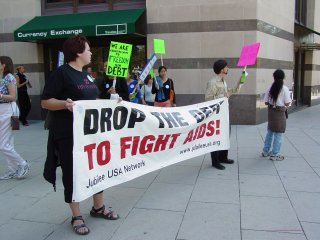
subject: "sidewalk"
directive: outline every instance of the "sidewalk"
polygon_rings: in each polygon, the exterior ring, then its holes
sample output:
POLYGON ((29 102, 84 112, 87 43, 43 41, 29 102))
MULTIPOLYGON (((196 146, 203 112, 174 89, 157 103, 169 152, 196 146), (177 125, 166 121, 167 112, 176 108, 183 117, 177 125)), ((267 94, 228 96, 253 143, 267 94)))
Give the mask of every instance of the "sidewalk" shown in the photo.
MULTIPOLYGON (((54 192, 52 186, 43 179, 42 172, 46 154, 47 131, 43 129, 43 122, 31 122, 30 127, 24 127, 15 133, 16 149, 23 157, 31 162, 32 166, 29 176, 23 180, 14 180, 0 181, 0 239, 23 240, 59 240, 64 239, 117 240, 248 240, 320 240, 320 235, 320 105, 318 105, 289 115, 281 153, 286 156, 285 161, 275 162, 259 157, 266 131, 266 123, 255 126, 232 126, 230 157, 237 161, 234 165, 228 165, 223 172, 211 167, 210 154, 182 162, 106 190, 107 205, 111 205, 121 216, 117 222, 91 218, 88 214, 91 207, 91 201, 87 200, 81 203, 82 213, 91 232, 88 236, 79 236, 72 232, 70 222, 70 211, 63 199, 63 190, 60 172, 58 176, 57 192, 54 192)), ((4 157, 0 154, 0 175, 4 172, 4 157)))

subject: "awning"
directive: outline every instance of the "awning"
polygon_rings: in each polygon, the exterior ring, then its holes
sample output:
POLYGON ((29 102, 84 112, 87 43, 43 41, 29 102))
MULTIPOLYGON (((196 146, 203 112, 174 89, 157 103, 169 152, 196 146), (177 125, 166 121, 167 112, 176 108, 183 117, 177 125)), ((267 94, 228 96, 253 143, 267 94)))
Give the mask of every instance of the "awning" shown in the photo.
POLYGON ((39 16, 34 18, 13 32, 15 41, 32 41, 52 39, 66 38, 70 36, 78 34, 86 36, 97 36, 114 35, 133 34, 144 35, 145 27, 137 26, 139 24, 145 25, 145 19, 143 19, 142 15, 146 9, 132 9, 128 10, 110 11, 96 12, 46 16, 39 16), (139 33, 136 29, 142 30, 139 33))

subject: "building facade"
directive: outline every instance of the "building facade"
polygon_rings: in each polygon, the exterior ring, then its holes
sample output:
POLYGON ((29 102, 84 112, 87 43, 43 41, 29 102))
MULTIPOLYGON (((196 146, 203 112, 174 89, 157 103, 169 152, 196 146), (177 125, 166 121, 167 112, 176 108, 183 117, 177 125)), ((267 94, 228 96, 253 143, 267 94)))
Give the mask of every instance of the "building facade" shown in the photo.
MULTIPOLYGON (((272 74, 275 69, 280 68, 286 72, 285 84, 292 90, 294 100, 292 109, 319 103, 320 75, 320 49, 319 45, 320 17, 314 14, 320 10, 320 2, 315 0, 268 0, 231 0, 227 1, 211 0, 132 0, 30 0, 18 1, 0 0, 0 55, 10 55, 16 65, 25 65, 27 75, 34 87, 28 90, 32 100, 32 112, 29 118, 40 119, 44 117, 40 105, 40 94, 49 73, 57 67, 58 53, 66 36, 59 36, 59 30, 54 38, 47 39, 40 36, 24 39, 21 34, 28 27, 36 27, 43 31, 41 21, 48 22, 47 26, 57 27, 69 23, 81 27, 90 22, 95 25, 94 19, 98 19, 100 15, 106 14, 110 17, 104 17, 105 21, 101 25, 108 26, 125 22, 129 25, 130 21, 134 21, 133 31, 128 30, 119 34, 103 27, 103 31, 111 33, 104 35, 87 33, 93 50, 93 69, 98 73, 101 69, 101 63, 106 60, 109 41, 120 41, 130 43, 135 46, 133 65, 142 65, 141 61, 153 53, 153 38, 165 39, 166 54, 162 56, 164 64, 168 69, 168 75, 174 79, 178 105, 186 105, 204 101, 204 95, 207 81, 213 76, 212 64, 215 60, 223 58, 229 63, 230 70, 227 78, 228 86, 235 85, 241 74, 242 69, 236 66, 243 45, 260 42, 260 48, 256 64, 246 68, 249 75, 246 83, 242 87, 240 93, 230 98, 230 119, 232 124, 259 124, 267 120, 266 108, 261 99, 266 89, 273 81, 272 74), (33 21, 38 21, 35 25, 33 21)), ((159 60, 155 66, 161 65, 159 60)))

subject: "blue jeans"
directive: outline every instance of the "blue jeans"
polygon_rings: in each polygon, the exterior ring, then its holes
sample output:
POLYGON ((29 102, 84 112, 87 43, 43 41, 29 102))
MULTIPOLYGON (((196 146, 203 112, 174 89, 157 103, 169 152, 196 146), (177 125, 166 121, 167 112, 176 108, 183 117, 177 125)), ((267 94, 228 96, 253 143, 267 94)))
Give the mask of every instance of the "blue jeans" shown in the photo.
POLYGON ((275 132, 274 132, 269 129, 268 128, 264 144, 263 152, 265 153, 269 153, 271 148, 272 143, 273 141, 273 145, 271 153, 272 156, 275 156, 279 154, 282 142, 282 137, 283 133, 275 132))

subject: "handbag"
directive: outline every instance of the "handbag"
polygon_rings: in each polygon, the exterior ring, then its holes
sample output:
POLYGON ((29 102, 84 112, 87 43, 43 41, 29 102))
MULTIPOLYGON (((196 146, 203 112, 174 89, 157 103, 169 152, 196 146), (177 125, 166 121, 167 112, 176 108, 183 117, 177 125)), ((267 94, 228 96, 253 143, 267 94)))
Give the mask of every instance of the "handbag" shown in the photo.
MULTIPOLYGON (((12 130, 18 130, 20 129, 20 125, 19 116, 17 114, 18 112, 16 108, 16 110, 15 112, 12 106, 12 103, 10 103, 11 105, 13 115, 12 115, 10 119, 11 125, 12 130)), ((17 108, 17 104, 16 107, 17 108)))
POLYGON ((173 102, 175 93, 174 92, 174 91, 171 86, 171 81, 173 80, 169 79, 170 87, 169 98, 170 102, 173 102))

